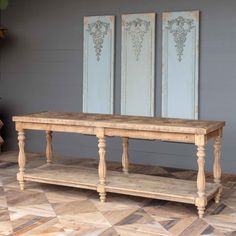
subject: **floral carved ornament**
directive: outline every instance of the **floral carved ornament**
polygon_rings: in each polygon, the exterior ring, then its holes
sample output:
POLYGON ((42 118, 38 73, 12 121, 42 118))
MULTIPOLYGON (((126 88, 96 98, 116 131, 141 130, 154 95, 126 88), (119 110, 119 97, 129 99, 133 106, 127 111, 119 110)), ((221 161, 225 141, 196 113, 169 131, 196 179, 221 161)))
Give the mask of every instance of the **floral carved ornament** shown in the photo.
POLYGON ((167 29, 172 33, 175 44, 178 60, 180 62, 182 61, 183 53, 184 53, 185 41, 186 43, 188 32, 189 34, 194 27, 195 29, 194 23, 192 19, 188 19, 184 18, 181 16, 178 17, 172 20, 168 21, 166 29, 167 29))
POLYGON ((110 24, 106 22, 100 21, 102 20, 97 20, 96 22, 88 24, 88 28, 87 30, 92 37, 93 39, 94 47, 97 59, 98 63, 99 61, 101 56, 104 40, 105 37, 108 33, 110 24))
POLYGON ((126 23, 126 27, 125 28, 128 33, 131 37, 132 42, 135 55, 136 59, 136 61, 138 61, 140 56, 143 42, 145 34, 149 31, 150 27, 150 22, 139 18, 138 18, 134 20, 126 23))

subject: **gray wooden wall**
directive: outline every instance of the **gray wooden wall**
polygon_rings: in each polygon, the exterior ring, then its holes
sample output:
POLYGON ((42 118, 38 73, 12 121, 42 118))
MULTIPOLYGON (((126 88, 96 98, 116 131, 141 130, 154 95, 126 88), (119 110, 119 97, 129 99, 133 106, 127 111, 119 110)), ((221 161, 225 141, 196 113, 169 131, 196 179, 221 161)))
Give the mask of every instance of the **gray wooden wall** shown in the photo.
MULTIPOLYGON (((236 86, 236 0, 183 0, 179 1, 167 0, 122 0, 22 0, 10 0, 10 5, 1 15, 1 23, 10 30, 7 39, 0 42, 0 70, 1 74, 0 83, 0 116, 5 124, 3 135, 6 142, 3 148, 7 150, 17 149, 16 135, 11 117, 18 114, 47 110, 64 111, 82 111, 83 45, 83 15, 100 15, 111 14, 116 15, 115 96, 115 113, 120 114, 120 85, 121 33, 120 16, 124 13, 158 12, 157 21, 156 74, 156 116, 160 115, 161 109, 161 12, 166 11, 189 10, 201 10, 200 35, 200 119, 225 120, 227 124, 224 134, 223 147, 223 172, 236 172, 236 110, 235 106, 236 94, 235 90, 236 86)), ((155 141, 131 140, 130 145, 130 158, 132 162, 189 168, 196 168, 195 158, 196 148, 190 145, 171 143, 162 143, 155 141)), ((54 139, 54 149, 57 154, 90 157, 97 157, 97 140, 93 137, 70 134, 55 134, 54 139)), ((40 152, 44 151, 44 134, 37 132, 27 132, 27 151, 40 152)), ((111 160, 120 160, 121 154, 121 147, 119 138, 108 139, 108 149, 107 158, 111 160)), ((212 158, 212 147, 207 148, 207 169, 211 170, 212 158)))

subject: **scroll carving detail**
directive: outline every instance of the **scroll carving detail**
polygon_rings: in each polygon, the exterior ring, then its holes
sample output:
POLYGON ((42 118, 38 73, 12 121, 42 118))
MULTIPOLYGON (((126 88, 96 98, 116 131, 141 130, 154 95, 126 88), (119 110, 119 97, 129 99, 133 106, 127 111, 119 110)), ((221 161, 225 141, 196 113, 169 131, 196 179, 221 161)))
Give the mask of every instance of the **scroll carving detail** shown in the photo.
POLYGON ((184 51, 185 43, 186 42, 188 33, 190 33, 193 28, 195 28, 194 23, 192 19, 188 19, 184 18, 181 16, 178 17, 172 20, 168 21, 168 25, 166 28, 173 34, 176 50, 178 58, 178 61, 181 62, 182 60, 183 55, 184 51))
POLYGON ((134 20, 126 23, 126 29, 131 37, 132 43, 133 43, 133 47, 136 59, 137 62, 139 59, 145 34, 149 31, 150 27, 150 22, 139 18, 138 18, 134 20))
POLYGON ((96 22, 88 24, 88 28, 87 30, 92 37, 93 39, 94 47, 97 59, 98 63, 99 61, 101 56, 103 45, 104 39, 106 35, 107 35, 109 30, 109 25, 111 24, 101 21, 102 20, 97 20, 96 22))

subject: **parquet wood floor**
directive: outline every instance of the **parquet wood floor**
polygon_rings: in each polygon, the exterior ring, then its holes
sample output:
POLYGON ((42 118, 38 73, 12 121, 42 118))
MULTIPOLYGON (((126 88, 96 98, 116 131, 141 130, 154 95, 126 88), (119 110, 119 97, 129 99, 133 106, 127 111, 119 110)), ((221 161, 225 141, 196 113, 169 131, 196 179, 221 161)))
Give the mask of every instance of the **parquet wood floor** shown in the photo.
MULTIPOLYGON (((95 191, 29 182, 27 182, 25 191, 20 191, 16 178, 16 173, 18 169, 16 152, 0 153, 0 235, 63 236, 119 236, 149 236, 166 235, 193 236, 201 235, 210 236, 222 236, 220 235, 232 236, 236 235, 236 175, 223 174, 223 184, 224 188, 221 203, 215 204, 213 200, 208 205, 205 216, 202 220, 198 218, 195 206, 187 204, 136 197, 108 193, 107 202, 104 204, 100 203, 98 195, 95 191)), ((170 168, 139 165, 130 165, 131 172, 141 173, 185 179, 196 179, 196 171, 170 168)), ((97 166, 97 160, 90 159, 68 158, 64 158, 56 157, 56 161, 65 164, 79 163, 81 165, 91 167, 97 166)), ((45 163, 45 158, 38 154, 27 154, 28 161, 27 168, 31 168, 45 163)), ((121 170, 121 163, 108 162, 108 168, 114 170, 121 170)), ((207 174, 207 178, 211 179, 211 174, 207 174)))

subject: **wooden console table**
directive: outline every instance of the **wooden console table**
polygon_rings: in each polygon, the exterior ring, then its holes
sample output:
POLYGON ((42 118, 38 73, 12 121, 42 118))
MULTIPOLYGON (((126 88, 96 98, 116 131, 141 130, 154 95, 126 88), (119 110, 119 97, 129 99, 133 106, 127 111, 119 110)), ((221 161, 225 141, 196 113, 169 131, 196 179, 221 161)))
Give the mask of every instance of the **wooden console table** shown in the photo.
POLYGON ((12 120, 16 122, 16 130, 18 131, 19 151, 19 172, 17 176, 21 189, 24 190, 24 181, 31 181, 55 184, 97 190, 100 196, 100 200, 104 202, 106 198, 106 192, 112 192, 153 198, 188 203, 197 205, 199 217, 202 218, 208 201, 213 198, 219 202, 222 189, 221 184, 221 167, 220 163, 221 153, 221 144, 222 132, 225 122, 160 118, 129 116, 107 115, 78 113, 43 112, 28 115, 18 116, 14 116, 12 120), (128 174, 128 138, 180 142, 194 144, 197 146, 197 153, 198 173, 196 181, 183 180, 137 174, 132 173, 128 174), (52 164, 52 131, 61 132, 69 132, 92 135, 96 135, 98 139, 98 145, 99 159, 98 174, 96 169, 55 164, 52 164), (24 130, 42 130, 46 131, 46 138, 47 142, 46 151, 47 164, 32 170, 25 171, 25 164, 26 160, 24 148, 25 142, 24 130), (105 158, 106 148, 106 137, 117 136, 122 138, 123 144, 123 151, 122 158, 123 172, 111 171, 107 171, 105 158), (214 164, 213 169, 214 179, 214 183, 206 183, 204 166, 205 162, 205 146, 209 139, 214 139, 214 164))

